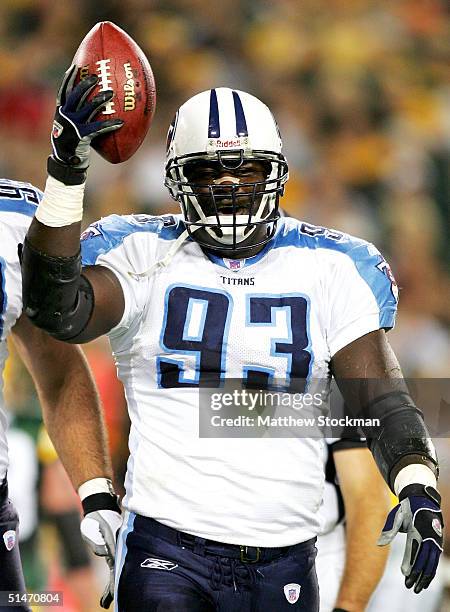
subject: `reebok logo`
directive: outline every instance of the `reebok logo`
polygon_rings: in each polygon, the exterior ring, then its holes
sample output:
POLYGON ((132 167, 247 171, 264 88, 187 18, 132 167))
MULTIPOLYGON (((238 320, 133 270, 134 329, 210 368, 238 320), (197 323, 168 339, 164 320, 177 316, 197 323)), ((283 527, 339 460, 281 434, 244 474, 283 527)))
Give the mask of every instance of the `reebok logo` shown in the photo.
POLYGON ((171 561, 154 558, 147 558, 141 563, 141 567, 149 569, 153 569, 170 571, 178 567, 178 564, 171 562, 171 561))

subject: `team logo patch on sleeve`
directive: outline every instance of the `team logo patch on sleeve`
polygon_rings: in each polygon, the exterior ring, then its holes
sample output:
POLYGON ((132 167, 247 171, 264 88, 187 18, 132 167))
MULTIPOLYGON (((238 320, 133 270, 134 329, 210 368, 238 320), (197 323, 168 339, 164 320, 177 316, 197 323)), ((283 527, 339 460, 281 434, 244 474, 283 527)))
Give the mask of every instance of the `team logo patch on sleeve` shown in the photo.
POLYGON ((141 563, 141 567, 149 569, 154 569, 170 571, 178 567, 178 564, 171 562, 171 561, 154 558, 147 558, 141 563))
POLYGON ((284 586, 284 593, 287 600, 290 604, 295 604, 298 600, 300 595, 301 587, 299 584, 295 583, 289 583, 284 586))
POLYGON ((5 546, 8 551, 10 551, 14 548, 16 541, 16 532, 13 530, 8 530, 3 534, 3 538, 5 546))
POLYGON ((376 267, 382 272, 386 275, 391 284, 391 291, 396 301, 398 302, 399 295, 399 291, 397 283, 390 267, 387 261, 383 259, 376 267))

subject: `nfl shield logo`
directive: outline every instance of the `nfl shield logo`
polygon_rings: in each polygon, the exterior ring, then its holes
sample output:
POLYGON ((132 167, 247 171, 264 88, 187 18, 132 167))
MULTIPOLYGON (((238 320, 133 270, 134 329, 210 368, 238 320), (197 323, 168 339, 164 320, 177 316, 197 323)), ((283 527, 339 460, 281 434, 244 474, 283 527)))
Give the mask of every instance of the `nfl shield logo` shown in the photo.
POLYGON ((63 126, 56 121, 54 121, 53 124, 52 130, 52 134, 53 138, 58 138, 61 134, 63 130, 63 126))
POLYGON ((295 583, 289 583, 284 586, 284 593, 287 600, 290 604, 295 604, 298 600, 300 595, 301 587, 299 584, 295 583))
POLYGON ((442 528, 441 523, 438 518, 434 518, 432 521, 432 527, 434 530, 438 535, 438 536, 442 536, 442 528))
POLYGON ((226 259, 224 257, 224 262, 225 264, 230 270, 235 271, 239 270, 244 267, 245 263, 245 259, 240 260, 226 259))
POLYGON ((7 530, 3 535, 3 539, 7 550, 10 551, 13 549, 16 541, 16 535, 15 531, 11 530, 7 530))

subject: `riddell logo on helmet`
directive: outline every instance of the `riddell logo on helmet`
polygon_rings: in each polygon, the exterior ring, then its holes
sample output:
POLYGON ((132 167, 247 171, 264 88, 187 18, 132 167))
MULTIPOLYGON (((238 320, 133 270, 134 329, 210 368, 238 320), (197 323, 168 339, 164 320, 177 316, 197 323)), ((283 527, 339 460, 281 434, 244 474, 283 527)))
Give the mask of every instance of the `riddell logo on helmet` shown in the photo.
POLYGON ((225 140, 217 139, 216 144, 217 146, 221 148, 238 147, 240 144, 240 140, 238 137, 237 139, 233 139, 225 140))
POLYGON ((208 139, 208 149, 219 149, 242 148, 247 147, 248 143, 248 137, 235 137, 237 138, 223 139, 219 138, 213 139, 208 139))

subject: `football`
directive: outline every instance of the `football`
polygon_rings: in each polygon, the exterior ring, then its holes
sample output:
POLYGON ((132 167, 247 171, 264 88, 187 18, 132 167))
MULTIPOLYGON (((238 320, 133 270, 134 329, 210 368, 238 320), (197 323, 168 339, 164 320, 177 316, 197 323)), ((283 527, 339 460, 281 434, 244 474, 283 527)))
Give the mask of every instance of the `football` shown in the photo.
POLYGON ((115 164, 125 161, 133 155, 142 143, 150 126, 155 109, 156 97, 155 82, 150 65, 144 53, 128 34, 112 22, 104 21, 96 24, 87 34, 77 50, 72 63, 79 67, 75 83, 91 74, 97 74, 99 81, 88 99, 103 91, 113 89, 114 97, 97 116, 95 120, 110 119, 122 119, 125 123, 120 129, 109 134, 95 138, 92 143, 93 148, 106 160, 115 164))

